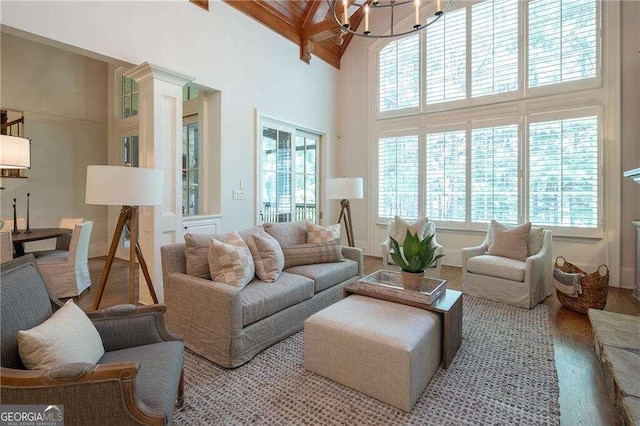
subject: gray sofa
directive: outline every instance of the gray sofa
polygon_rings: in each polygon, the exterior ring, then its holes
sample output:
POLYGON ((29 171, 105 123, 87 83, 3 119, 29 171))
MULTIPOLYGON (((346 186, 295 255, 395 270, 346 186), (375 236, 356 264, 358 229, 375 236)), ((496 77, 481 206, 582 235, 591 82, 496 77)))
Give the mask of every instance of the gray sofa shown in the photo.
MULTIPOLYGON (((246 363, 262 350, 303 329, 303 321, 314 313, 334 303, 343 297, 343 287, 356 282, 363 273, 363 251, 357 248, 343 247, 342 252, 345 259, 341 262, 296 266, 284 270, 277 281, 268 283, 255 279, 242 289, 186 274, 185 243, 178 243, 161 247, 165 302, 167 306, 167 324, 171 330, 183 336, 185 345, 190 349, 224 367, 233 368, 246 363)), ((264 224, 289 233, 283 239, 270 232, 284 246, 306 243, 306 229, 298 222, 287 224, 264 224)), ((246 231, 239 231, 244 240, 248 235, 246 231)), ((221 240, 225 236, 213 236, 221 240)))
POLYGON ((78 362, 59 365, 47 370, 25 370, 18 349, 17 334, 19 330, 27 330, 43 323, 63 304, 48 292, 32 254, 1 264, 0 304, 1 344, 0 403, 5 404, 36 404, 41 405, 64 404, 65 425, 159 425, 170 424, 177 396, 179 406, 182 402, 183 380, 182 372, 184 347, 180 339, 166 330, 163 319, 165 305, 140 306, 122 305, 103 310, 86 313, 101 337, 106 354, 95 364, 78 362))

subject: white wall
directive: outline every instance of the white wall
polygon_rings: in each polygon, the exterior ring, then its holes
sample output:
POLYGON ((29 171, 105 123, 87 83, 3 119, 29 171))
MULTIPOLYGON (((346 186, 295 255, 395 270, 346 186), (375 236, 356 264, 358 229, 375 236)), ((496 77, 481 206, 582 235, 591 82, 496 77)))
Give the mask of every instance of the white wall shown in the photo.
MULTIPOLYGON (((375 138, 371 130, 371 110, 373 102, 371 97, 369 69, 369 51, 372 41, 355 37, 344 55, 338 85, 338 133, 341 137, 337 146, 338 170, 341 174, 365 176, 365 187, 373 193, 369 171, 374 160, 375 138)), ((635 234, 630 219, 640 217, 639 199, 640 187, 629 182, 622 182, 622 208, 614 206, 613 210, 622 222, 620 228, 621 238, 617 239, 611 228, 616 222, 609 217, 605 223, 606 237, 600 240, 586 239, 554 238, 554 256, 562 255, 572 262, 592 272, 601 263, 610 263, 611 255, 617 251, 617 245, 621 248, 622 266, 616 275, 622 277, 611 284, 631 288, 633 284, 633 274, 635 234)), ((623 48, 622 79, 624 97, 622 101, 622 170, 640 167, 639 149, 640 139, 638 99, 640 95, 638 62, 640 46, 639 10, 640 2, 624 0, 621 15, 623 20, 622 33, 623 48)), ((375 200, 370 199, 353 202, 354 230, 356 241, 373 255, 379 255, 379 244, 385 239, 386 228, 375 224, 375 200)), ((479 245, 483 240, 485 232, 470 232, 447 230, 438 230, 438 240, 445 247, 447 255, 443 259, 443 264, 460 266, 461 262, 459 252, 461 248, 479 245)), ((607 164, 617 166, 620 158, 606 158, 607 164)), ((610 197, 605 194, 605 203, 611 203, 610 197)))
MULTIPOLYGON (((622 104, 622 141, 623 145, 621 166, 623 171, 640 167, 640 24, 640 1, 622 1, 622 8, 622 104)), ((627 178, 622 181, 621 226, 621 248, 622 282, 625 286, 634 282, 635 248, 636 230, 630 221, 640 218, 640 186, 627 178)))
MULTIPOLYGON (((208 13, 186 1, 138 2, 10 2, 2 1, 1 20, 4 25, 128 63, 137 64, 147 61, 197 78, 194 83, 221 91, 222 109, 222 231, 246 227, 254 223, 254 197, 250 196, 245 200, 231 200, 232 189, 239 189, 240 180, 246 182, 247 195, 255 194, 255 110, 313 128, 327 131, 328 150, 324 153, 333 157, 331 146, 335 137, 335 116, 337 71, 315 57, 309 66, 299 60, 299 51, 296 45, 223 3, 212 1, 208 13)), ((328 176, 334 175, 329 164, 328 176)))
MULTIPOLYGON (((84 200, 84 185, 87 165, 107 163, 107 64, 102 62, 5 34, 1 34, 1 107, 23 111, 25 120, 25 136, 32 138, 32 168, 26 172, 28 179, 2 179, 6 189, 1 191, 1 217, 12 218, 12 199, 17 197, 18 217, 26 217, 26 193, 30 191, 30 227, 57 227, 60 219, 66 217, 82 217, 95 222, 92 234, 90 256, 105 254, 107 230, 107 212, 105 207, 85 205, 84 200)), ((28 249, 51 248, 55 241, 31 243, 28 249)))

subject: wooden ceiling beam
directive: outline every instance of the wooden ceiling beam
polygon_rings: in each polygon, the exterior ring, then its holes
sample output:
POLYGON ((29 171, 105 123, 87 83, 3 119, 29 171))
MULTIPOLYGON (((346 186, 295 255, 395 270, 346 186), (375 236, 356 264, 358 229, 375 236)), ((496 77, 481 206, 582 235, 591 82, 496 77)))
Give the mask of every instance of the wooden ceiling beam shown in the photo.
POLYGON ((275 12, 258 1, 250 1, 224 0, 224 2, 245 14, 257 20, 297 44, 300 42, 300 30, 277 14, 275 12))

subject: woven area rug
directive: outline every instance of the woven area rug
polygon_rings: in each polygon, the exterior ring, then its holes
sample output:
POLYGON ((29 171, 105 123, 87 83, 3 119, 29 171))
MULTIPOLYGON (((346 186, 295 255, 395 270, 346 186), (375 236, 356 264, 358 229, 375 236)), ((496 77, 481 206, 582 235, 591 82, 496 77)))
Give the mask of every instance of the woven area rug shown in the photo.
POLYGON ((529 310, 465 296, 463 314, 463 343, 449 369, 437 371, 411 412, 406 413, 303 369, 303 332, 298 333, 265 350, 248 363, 234 370, 226 370, 188 350, 185 361, 185 405, 174 414, 174 423, 180 425, 272 424, 415 425, 440 425, 515 424, 556 425, 560 423, 558 379, 554 364, 553 345, 547 308, 543 304, 529 310))

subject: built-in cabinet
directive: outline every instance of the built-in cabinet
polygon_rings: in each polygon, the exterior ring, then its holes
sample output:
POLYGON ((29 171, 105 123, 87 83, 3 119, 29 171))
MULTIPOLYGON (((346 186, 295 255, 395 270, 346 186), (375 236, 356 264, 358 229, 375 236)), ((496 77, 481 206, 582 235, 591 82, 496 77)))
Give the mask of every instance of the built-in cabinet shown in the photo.
POLYGON ((208 215, 204 216, 193 216, 183 217, 183 241, 184 239, 184 234, 190 233, 197 234, 216 234, 220 233, 220 227, 222 215, 208 215))

